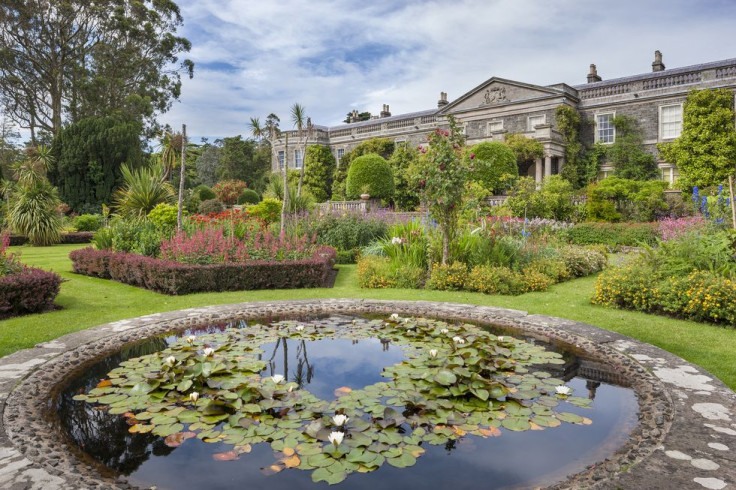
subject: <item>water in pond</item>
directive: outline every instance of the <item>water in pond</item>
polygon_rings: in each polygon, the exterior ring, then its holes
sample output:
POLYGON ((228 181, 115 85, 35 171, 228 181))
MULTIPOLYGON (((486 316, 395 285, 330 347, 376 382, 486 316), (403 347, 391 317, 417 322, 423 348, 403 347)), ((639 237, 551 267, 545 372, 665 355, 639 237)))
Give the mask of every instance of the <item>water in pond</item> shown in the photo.
MULTIPOLYGON (((591 425, 565 424, 539 431, 513 432, 502 428, 500 437, 485 438, 467 435, 443 445, 421 444, 426 451, 410 468, 397 468, 387 464, 370 473, 352 473, 338 487, 354 489, 397 488, 406 489, 447 488, 460 489, 495 488, 531 488, 553 483, 582 470, 588 465, 607 457, 625 442, 637 419, 637 404, 633 390, 613 383, 617 375, 602 364, 546 344, 546 349, 561 352, 565 364, 533 367, 565 381, 575 395, 593 399, 591 408, 566 406, 565 411, 580 414, 593 420, 591 425)), ((268 476, 260 470, 274 463, 274 452, 268 443, 254 444, 251 452, 234 461, 215 461, 213 455, 231 450, 233 446, 222 443, 206 443, 194 437, 177 447, 168 447, 163 438, 152 434, 131 434, 125 419, 86 402, 72 400, 73 396, 91 389, 122 361, 162 350, 179 339, 175 336, 154 339, 128 348, 99 362, 66 387, 56 402, 58 418, 73 442, 112 473, 127 475, 131 482, 145 487, 154 485, 159 489, 201 489, 266 488, 273 490, 327 486, 313 483, 309 471, 289 469, 268 476)), ((354 390, 386 380, 381 375, 382 370, 406 359, 405 348, 380 338, 342 338, 337 336, 315 340, 284 339, 262 345, 260 357, 267 364, 261 376, 287 373, 286 378, 325 401, 334 399, 336 388, 348 387, 354 390)), ((211 334, 222 327, 209 327, 181 335, 211 334)), ((321 320, 339 324, 349 321, 345 316, 321 320)))

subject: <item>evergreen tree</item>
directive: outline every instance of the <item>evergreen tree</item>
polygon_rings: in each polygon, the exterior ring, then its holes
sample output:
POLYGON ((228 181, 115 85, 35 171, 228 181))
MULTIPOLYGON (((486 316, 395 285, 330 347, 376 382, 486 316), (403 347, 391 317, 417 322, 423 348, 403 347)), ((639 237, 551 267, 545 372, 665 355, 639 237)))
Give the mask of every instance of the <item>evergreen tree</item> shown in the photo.
POLYGON ((306 188, 315 198, 319 202, 327 201, 331 195, 332 182, 336 165, 336 160, 329 147, 322 145, 312 145, 307 148, 304 166, 304 184, 306 188))

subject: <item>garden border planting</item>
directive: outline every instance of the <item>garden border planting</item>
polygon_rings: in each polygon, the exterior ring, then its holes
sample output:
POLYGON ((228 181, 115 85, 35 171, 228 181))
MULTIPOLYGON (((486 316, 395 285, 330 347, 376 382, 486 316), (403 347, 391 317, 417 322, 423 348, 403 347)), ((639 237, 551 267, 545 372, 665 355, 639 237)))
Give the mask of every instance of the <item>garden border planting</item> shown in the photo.
POLYGON ((318 247, 310 259, 287 261, 255 261, 243 263, 223 263, 203 265, 190 265, 123 252, 114 252, 86 248, 72 251, 70 255, 75 273, 112 280, 158 292, 173 295, 180 295, 201 292, 327 287, 336 257, 335 250, 329 247, 318 247))
POLYGON ((247 303, 191 309, 124 320, 74 333, 0 359, 0 400, 4 400, 0 444, 0 485, 4 488, 131 488, 124 476, 114 480, 101 475, 93 461, 70 448, 52 413, 48 413, 49 401, 68 380, 102 357, 114 353, 125 345, 151 336, 235 319, 336 313, 349 314, 406 314, 505 326, 535 337, 559 342, 601 358, 631 383, 639 402, 639 422, 627 443, 606 459, 552 488, 721 488, 736 481, 736 470, 729 456, 729 448, 736 447, 736 394, 706 372, 665 351, 624 336, 573 321, 490 307, 446 303, 345 299, 247 303))
POLYGON ((54 300, 59 292, 62 279, 58 274, 36 268, 25 267, 20 273, 0 277, 0 319, 14 316, 40 312, 54 308, 54 300))
MULTIPOLYGON (((92 232, 71 232, 71 233, 62 233, 60 244, 78 244, 89 243, 92 241, 94 233, 92 232)), ((9 246, 19 246, 27 244, 30 240, 24 235, 10 235, 10 239, 9 246)))

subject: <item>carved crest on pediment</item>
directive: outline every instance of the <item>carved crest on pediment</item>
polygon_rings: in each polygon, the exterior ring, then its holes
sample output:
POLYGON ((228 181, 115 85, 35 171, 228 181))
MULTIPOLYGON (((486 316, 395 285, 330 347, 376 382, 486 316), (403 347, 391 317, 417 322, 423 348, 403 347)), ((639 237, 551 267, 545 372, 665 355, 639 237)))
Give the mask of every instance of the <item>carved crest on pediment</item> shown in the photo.
POLYGON ((490 104, 503 102, 507 100, 506 89, 505 87, 494 87, 486 90, 484 94, 484 100, 485 104, 490 104))

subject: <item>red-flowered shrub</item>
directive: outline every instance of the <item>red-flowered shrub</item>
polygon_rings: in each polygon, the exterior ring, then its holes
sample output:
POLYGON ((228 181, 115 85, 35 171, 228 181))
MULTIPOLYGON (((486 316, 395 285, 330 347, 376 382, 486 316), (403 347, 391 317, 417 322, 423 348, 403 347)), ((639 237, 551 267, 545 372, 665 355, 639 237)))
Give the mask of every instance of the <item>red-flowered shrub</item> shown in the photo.
POLYGON ((53 307, 55 298, 58 294, 62 280, 58 274, 33 268, 24 267, 21 272, 0 277, 0 317, 12 316, 43 311, 53 307))
POLYGON ((299 260, 281 261, 256 260, 243 263, 230 262, 204 265, 192 264, 184 264, 162 259, 156 259, 134 254, 98 251, 91 248, 87 248, 73 251, 70 255, 75 272, 100 277, 109 277, 113 280, 167 294, 178 295, 200 292, 210 292, 265 289, 285 289, 319 287, 323 286, 335 262, 336 251, 329 247, 318 247, 309 258, 299 260))
POLYGON ((236 204, 238 200, 247 187, 245 182, 238 180, 225 180, 227 181, 222 181, 215 185, 213 189, 219 200, 228 205, 232 205, 236 204))

